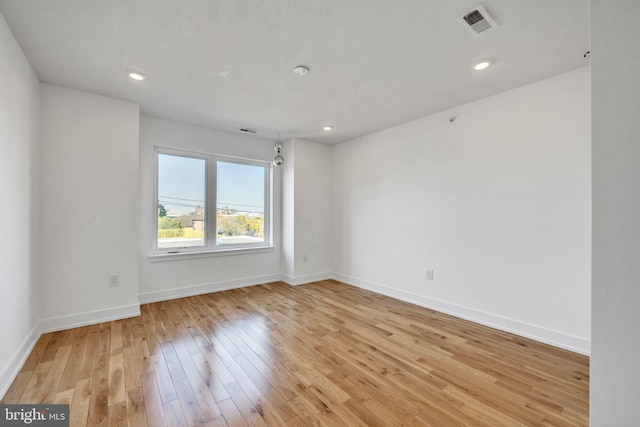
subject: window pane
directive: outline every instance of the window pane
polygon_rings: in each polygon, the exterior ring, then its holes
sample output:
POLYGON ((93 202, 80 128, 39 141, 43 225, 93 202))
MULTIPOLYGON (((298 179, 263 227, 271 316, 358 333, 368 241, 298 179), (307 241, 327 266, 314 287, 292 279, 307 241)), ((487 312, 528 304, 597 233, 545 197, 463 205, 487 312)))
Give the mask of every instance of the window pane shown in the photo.
POLYGON ((158 248, 194 247, 205 245, 205 203, 206 161, 202 159, 163 154, 158 154, 158 248))
POLYGON ((217 161, 217 209, 216 213, 217 229, 216 244, 232 244, 265 243, 265 237, 265 167, 235 163, 217 161))

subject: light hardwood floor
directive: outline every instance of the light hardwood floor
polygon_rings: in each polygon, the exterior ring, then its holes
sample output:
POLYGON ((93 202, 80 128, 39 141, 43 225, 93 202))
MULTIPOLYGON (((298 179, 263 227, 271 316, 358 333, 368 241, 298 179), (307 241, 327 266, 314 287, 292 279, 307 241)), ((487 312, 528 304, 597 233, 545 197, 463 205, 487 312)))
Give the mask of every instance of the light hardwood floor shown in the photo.
POLYGON ((543 425, 567 426, 588 425, 589 358, 336 282, 325 281, 297 287, 276 283, 144 305, 140 317, 42 335, 2 403, 70 403, 71 426, 156 426, 203 425, 214 426, 275 425, 298 426, 437 426, 474 425, 497 426, 543 425))

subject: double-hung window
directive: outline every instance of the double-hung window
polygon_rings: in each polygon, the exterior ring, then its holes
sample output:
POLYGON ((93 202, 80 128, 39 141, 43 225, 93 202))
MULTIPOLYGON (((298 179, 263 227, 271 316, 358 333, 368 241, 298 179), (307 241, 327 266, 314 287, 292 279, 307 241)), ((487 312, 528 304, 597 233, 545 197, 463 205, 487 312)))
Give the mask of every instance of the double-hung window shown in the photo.
POLYGON ((263 248, 271 245, 271 166, 269 162, 237 158, 220 155, 155 148, 155 199, 157 203, 157 215, 155 223, 155 254, 162 254, 219 251, 238 249, 263 248))

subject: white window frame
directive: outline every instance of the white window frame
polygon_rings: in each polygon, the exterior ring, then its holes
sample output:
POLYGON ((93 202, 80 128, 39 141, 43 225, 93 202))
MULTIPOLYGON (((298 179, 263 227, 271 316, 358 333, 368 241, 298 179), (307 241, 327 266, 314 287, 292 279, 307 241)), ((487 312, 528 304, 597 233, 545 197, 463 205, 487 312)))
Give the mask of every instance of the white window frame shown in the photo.
POLYGON ((273 250, 272 219, 272 195, 273 191, 272 184, 273 172, 271 162, 211 153, 200 152, 188 150, 154 146, 154 155, 153 222, 153 239, 150 259, 155 260, 187 258, 195 257, 249 253, 273 250), (160 154, 200 159, 205 160, 205 245, 200 247, 186 247, 162 248, 158 247, 158 160, 160 154), (264 167, 264 242, 217 244, 217 226, 216 222, 217 212, 217 165, 218 161, 264 167))

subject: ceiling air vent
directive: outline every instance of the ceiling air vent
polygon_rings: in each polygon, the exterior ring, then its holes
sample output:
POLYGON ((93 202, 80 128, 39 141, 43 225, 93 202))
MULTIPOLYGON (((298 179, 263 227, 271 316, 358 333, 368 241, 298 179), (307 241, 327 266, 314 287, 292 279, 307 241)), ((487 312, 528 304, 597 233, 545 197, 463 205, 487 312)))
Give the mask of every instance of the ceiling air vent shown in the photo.
POLYGON ((482 5, 479 5, 457 18, 473 36, 478 36, 493 28, 497 27, 497 24, 482 5))

